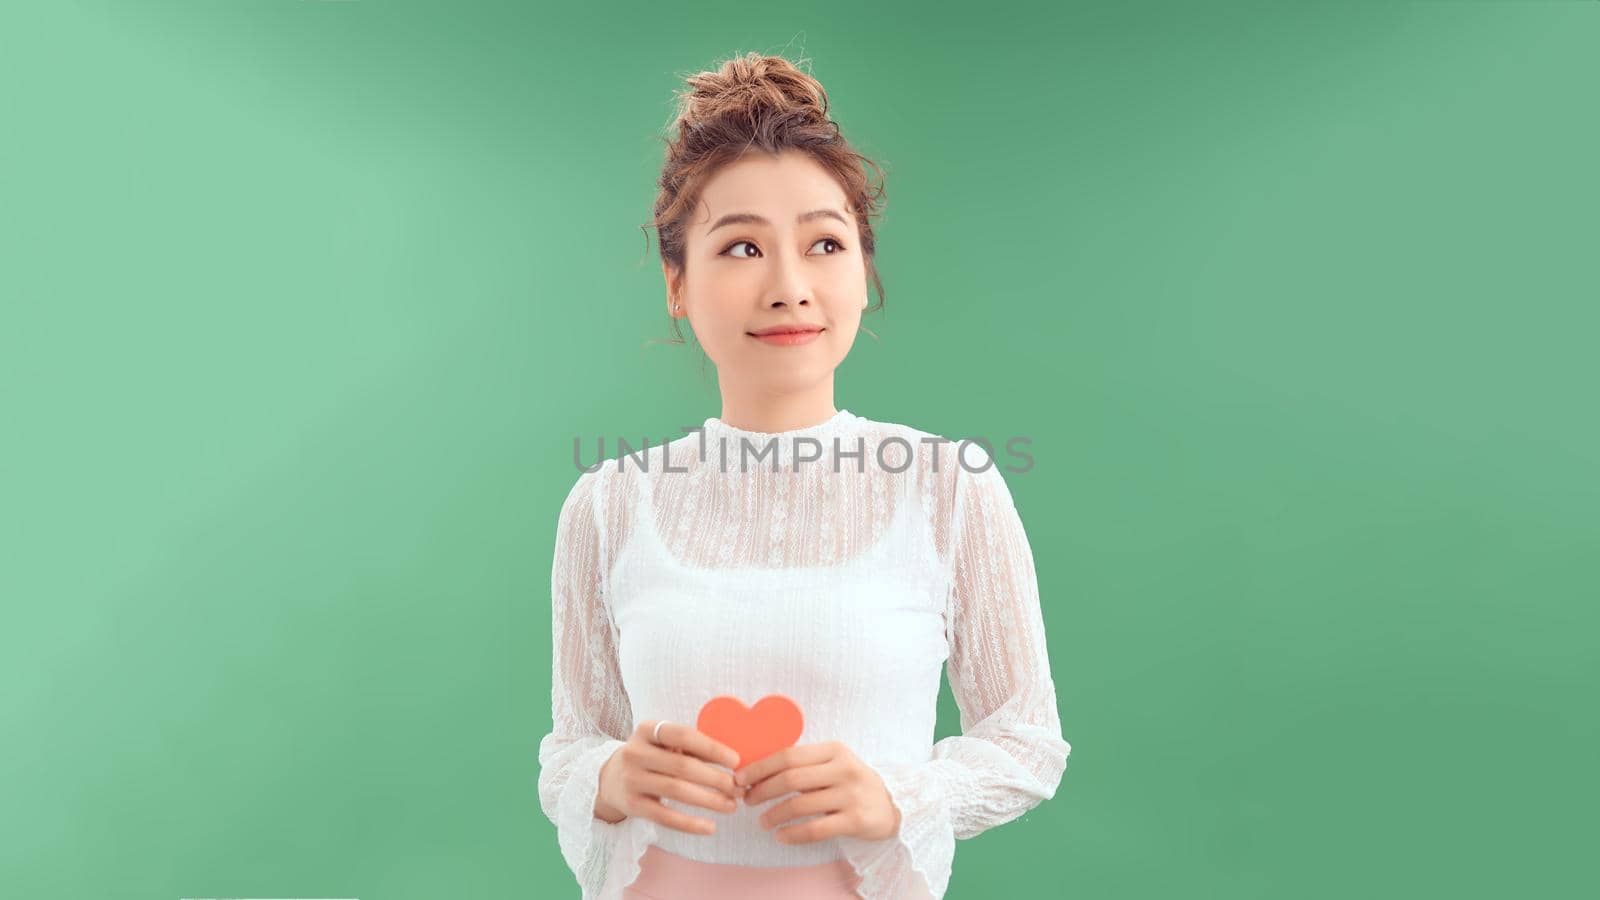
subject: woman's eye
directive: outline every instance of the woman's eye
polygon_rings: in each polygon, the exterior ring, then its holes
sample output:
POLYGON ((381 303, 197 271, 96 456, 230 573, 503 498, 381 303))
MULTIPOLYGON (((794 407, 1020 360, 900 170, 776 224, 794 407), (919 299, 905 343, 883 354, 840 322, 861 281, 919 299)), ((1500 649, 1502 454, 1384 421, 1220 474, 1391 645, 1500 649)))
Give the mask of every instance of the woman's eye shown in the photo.
MULTIPOLYGON (((729 245, 720 255, 729 255, 741 258, 753 258, 753 257, 735 250, 742 245, 748 246, 754 249, 754 244, 746 240, 741 240, 729 245)), ((819 239, 812 247, 823 244, 832 244, 838 249, 832 252, 825 252, 820 255, 832 255, 844 249, 843 245, 835 239, 830 237, 819 239)))

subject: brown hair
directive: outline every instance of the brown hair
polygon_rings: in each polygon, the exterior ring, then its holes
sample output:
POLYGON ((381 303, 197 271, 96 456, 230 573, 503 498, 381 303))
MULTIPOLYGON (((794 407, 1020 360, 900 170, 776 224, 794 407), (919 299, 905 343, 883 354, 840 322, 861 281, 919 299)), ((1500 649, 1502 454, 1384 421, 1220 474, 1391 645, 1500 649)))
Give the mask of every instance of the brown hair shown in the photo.
MULTIPOLYGON (((875 239, 872 218, 881 215, 885 199, 882 168, 853 149, 828 115, 829 102, 822 84, 784 57, 751 52, 725 60, 715 71, 703 71, 687 77, 688 89, 678 93, 678 107, 672 122, 677 134, 663 139, 666 145, 653 221, 642 227, 656 227, 660 257, 682 273, 685 266, 685 225, 705 183, 716 172, 754 147, 775 155, 789 149, 807 153, 839 182, 856 222, 867 274, 880 299, 871 309, 882 309, 885 293, 875 265, 875 239), (878 173, 877 181, 870 181, 862 166, 868 166, 878 173)), ((677 343, 683 342, 676 318, 671 319, 677 343)))

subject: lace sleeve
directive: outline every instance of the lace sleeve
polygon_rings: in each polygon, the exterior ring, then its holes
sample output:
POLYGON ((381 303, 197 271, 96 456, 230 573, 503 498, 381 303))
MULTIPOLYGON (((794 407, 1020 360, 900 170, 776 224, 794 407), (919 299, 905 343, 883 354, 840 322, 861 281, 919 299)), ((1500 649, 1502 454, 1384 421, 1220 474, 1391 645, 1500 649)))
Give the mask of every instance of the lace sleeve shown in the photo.
POLYGON ((951 542, 951 589, 947 614, 949 654, 946 669, 960 713, 962 734, 937 741, 927 762, 875 765, 901 815, 899 834, 882 842, 843 838, 848 857, 863 876, 862 895, 872 899, 942 897, 948 885, 956 840, 969 838, 1014 819, 1056 793, 1071 749, 1062 736, 1031 549, 1005 480, 995 465, 977 471, 958 470, 951 542))
POLYGON ((602 468, 582 475, 567 497, 559 514, 552 571, 552 730, 539 743, 539 797, 544 814, 556 825, 559 849, 579 883, 585 899, 598 896, 627 821, 611 824, 593 816, 601 766, 625 743, 632 728, 631 704, 621 680, 610 616, 603 600, 605 573, 605 519, 600 510, 602 468))

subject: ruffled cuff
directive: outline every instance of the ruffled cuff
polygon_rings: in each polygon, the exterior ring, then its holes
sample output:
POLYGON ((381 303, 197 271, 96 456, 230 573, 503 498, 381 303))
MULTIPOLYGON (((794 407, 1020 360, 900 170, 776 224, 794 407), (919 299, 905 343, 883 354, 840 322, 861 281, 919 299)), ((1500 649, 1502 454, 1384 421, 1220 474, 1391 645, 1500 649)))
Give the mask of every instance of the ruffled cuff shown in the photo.
POLYGON ((955 850, 955 836, 944 789, 937 774, 938 761, 922 763, 867 764, 881 777, 901 818, 898 834, 881 840, 866 840, 848 835, 839 839, 843 853, 862 879, 858 890, 866 900, 931 900, 942 897, 947 889, 955 850))
POLYGON ((625 741, 608 739, 581 754, 570 763, 570 772, 560 798, 557 820, 558 842, 563 857, 579 882, 584 900, 600 897, 602 885, 607 876, 613 851, 626 830, 627 818, 617 823, 605 823, 593 814, 599 787, 599 771, 625 741))

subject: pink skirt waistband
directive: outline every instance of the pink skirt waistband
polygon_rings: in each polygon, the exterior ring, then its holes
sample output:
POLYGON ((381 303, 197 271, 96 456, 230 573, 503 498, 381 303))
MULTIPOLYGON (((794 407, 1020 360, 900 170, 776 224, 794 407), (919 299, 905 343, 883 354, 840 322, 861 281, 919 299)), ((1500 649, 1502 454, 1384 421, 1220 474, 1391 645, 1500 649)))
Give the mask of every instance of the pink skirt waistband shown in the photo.
POLYGON ((757 896, 764 900, 858 900, 857 888, 862 880, 847 860, 841 859, 819 864, 794 867, 759 867, 701 862, 668 852, 650 844, 640 859, 640 873, 633 883, 625 888, 623 895, 626 900, 743 900, 757 896))

